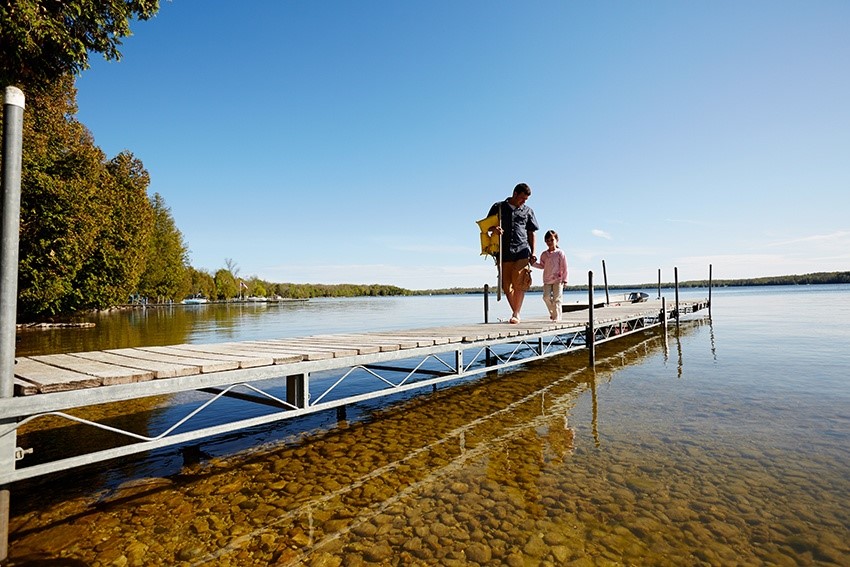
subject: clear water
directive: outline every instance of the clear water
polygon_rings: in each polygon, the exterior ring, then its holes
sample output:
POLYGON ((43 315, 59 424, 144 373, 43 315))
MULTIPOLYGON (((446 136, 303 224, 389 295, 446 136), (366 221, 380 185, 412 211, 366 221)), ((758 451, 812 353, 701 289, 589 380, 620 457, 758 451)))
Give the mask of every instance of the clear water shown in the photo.
MULTIPOLYGON (((168 451, 13 488, 12 557, 15 565, 61 560, 80 565, 417 565, 847 565, 850 561, 850 331, 850 285, 714 289, 711 319, 671 328, 666 342, 656 332, 600 346, 595 370, 586 369, 586 357, 576 353, 389 404, 353 407, 344 423, 325 415, 201 444, 200 448, 168 451)), ((56 352, 178 342, 205 342, 480 322, 484 314, 480 296, 319 300, 278 306, 212 306, 113 314, 101 317, 95 330, 63 330, 21 333, 17 353, 56 352)), ((156 431, 194 401, 177 395, 130 411, 140 427, 156 431)), ((527 297, 526 318, 547 316, 540 296, 527 297)), ((491 297, 491 321, 507 309, 491 297)), ((681 298, 705 297, 707 290, 684 290, 681 298)))

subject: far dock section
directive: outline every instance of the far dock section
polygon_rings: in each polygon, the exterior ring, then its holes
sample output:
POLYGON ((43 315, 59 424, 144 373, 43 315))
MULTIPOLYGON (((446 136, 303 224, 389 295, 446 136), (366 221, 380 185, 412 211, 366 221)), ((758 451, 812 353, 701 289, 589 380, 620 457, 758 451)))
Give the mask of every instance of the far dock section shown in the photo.
MULTIPOLYGON (((0 418, 18 423, 14 430, 5 434, 14 436, 21 425, 48 415, 114 432, 132 439, 131 444, 48 462, 0 470, 0 485, 145 451, 183 443, 331 409, 343 416, 346 405, 397 394, 504 369, 583 349, 592 351, 595 345, 659 326, 666 329, 667 321, 708 307, 708 301, 682 302, 668 308, 663 299, 636 303, 611 303, 602 308, 564 313, 562 321, 530 320, 518 324, 496 323, 375 332, 319 335, 292 338, 115 349, 103 351, 20 357, 15 360, 14 397, 0 399, 0 418), (200 391, 210 397, 167 430, 157 433, 126 431, 66 414, 63 410, 186 391, 200 391), (225 396, 260 405, 265 413, 248 418, 221 418, 217 424, 190 428, 191 420, 225 396)), ((18 462, 31 450, 38 452, 39 447, 18 447, 14 454, 18 462)))

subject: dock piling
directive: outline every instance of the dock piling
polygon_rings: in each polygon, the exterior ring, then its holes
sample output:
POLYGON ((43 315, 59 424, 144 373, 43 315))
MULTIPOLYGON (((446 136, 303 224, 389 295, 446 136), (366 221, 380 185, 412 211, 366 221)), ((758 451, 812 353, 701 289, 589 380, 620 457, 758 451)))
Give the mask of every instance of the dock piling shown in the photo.
POLYGON ((712 264, 709 264, 709 270, 708 293, 708 298, 707 305, 709 318, 711 318, 711 314, 712 292, 712 264))
POLYGON ((674 267, 675 296, 675 315, 677 326, 680 320, 679 297, 679 289, 678 272, 678 268, 674 267))
POLYGON ((658 272, 658 277, 657 294, 657 298, 661 300, 661 270, 659 267, 658 272))
POLYGON ((589 314, 585 337, 589 355, 589 365, 592 369, 595 365, 595 338, 594 315, 594 304, 593 281, 593 271, 588 271, 588 308, 589 314))
POLYGON ((610 304, 609 291, 608 285, 606 265, 605 260, 602 260, 603 278, 605 293, 606 299, 605 304, 608 305, 610 304))
MULTIPOLYGON (((0 398, 12 398, 14 394, 14 381, 17 287, 19 250, 20 205, 22 156, 22 133, 25 98, 21 90, 12 86, 6 86, 4 95, 2 153, 2 202, 0 212, 0 398)), ((16 433, 15 420, 3 418, 0 422, 0 470, 9 471, 15 468, 16 433)), ((0 563, 8 558, 8 538, 10 495, 9 486, 0 486, 0 563)))

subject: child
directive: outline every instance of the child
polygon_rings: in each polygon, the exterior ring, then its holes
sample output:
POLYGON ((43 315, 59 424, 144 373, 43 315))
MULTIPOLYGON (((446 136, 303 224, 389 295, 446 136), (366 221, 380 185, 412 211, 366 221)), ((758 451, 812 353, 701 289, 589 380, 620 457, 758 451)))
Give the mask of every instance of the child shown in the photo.
POLYGON ((558 246, 558 234, 553 230, 548 230, 544 237, 548 249, 542 253, 538 262, 532 264, 535 268, 543 268, 543 299, 550 313, 550 320, 557 322, 561 320, 563 285, 567 283, 568 277, 568 269, 566 256, 558 246))

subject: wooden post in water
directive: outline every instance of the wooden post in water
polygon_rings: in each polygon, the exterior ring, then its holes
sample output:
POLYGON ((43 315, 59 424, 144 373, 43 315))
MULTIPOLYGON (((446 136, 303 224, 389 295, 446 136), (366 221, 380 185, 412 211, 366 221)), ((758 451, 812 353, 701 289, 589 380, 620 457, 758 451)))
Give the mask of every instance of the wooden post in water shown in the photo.
POLYGON ((667 317, 666 306, 666 298, 661 298, 662 305, 661 308, 661 316, 662 332, 665 338, 665 344, 666 340, 668 331, 667 317))
POLYGON ((595 339, 594 316, 594 304, 593 281, 593 271, 588 271, 588 309, 589 315, 585 338, 587 347, 589 352, 589 364, 591 367, 595 367, 595 339))
POLYGON ((484 301, 484 322, 486 325, 489 321, 489 284, 485 284, 484 287, 483 297, 484 301))
POLYGON ((675 294, 675 314, 677 326, 679 323, 680 316, 679 313, 679 296, 678 273, 678 268, 674 267, 675 294))
POLYGON ((606 298, 606 305, 610 304, 609 295, 607 276, 607 272, 606 267, 605 260, 602 260, 603 276, 604 286, 606 298))
MULTIPOLYGON (((22 151, 22 133, 25 98, 21 90, 12 86, 7 86, 4 95, 2 146, 2 173, 0 179, 2 186, 2 200, 0 204, 0 398, 10 398, 14 396, 14 372, 15 358, 17 283, 18 275, 22 151)), ((0 418, 0 467, 5 471, 15 470, 16 441, 16 419, 0 418)), ((8 545, 10 490, 8 485, 0 486, 0 563, 8 558, 8 545)))

